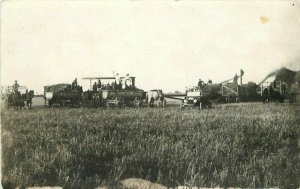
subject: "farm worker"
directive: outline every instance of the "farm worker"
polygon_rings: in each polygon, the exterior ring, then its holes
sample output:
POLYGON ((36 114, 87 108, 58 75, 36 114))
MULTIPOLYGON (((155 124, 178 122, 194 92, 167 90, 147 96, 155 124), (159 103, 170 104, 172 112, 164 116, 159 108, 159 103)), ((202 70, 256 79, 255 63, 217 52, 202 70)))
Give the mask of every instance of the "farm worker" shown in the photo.
POLYGON ((238 77, 236 73, 233 79, 233 83, 236 84, 237 84, 238 77))
POLYGON ((282 93, 285 94, 286 92, 286 83, 284 81, 282 84, 282 93))
POLYGON ((15 80, 15 82, 13 86, 14 93, 15 92, 17 92, 19 87, 19 83, 18 85, 17 80, 15 80))
POLYGON ((270 86, 269 89, 269 95, 273 95, 274 94, 274 90, 272 86, 270 86))
POLYGON ((210 78, 208 81, 208 84, 212 84, 212 80, 210 78))
POLYGON ((102 80, 98 79, 98 83, 97 86, 99 92, 101 88, 101 81, 102 80))
POLYGON ((75 78, 75 79, 72 83, 72 88, 73 90, 76 86, 77 88, 77 78, 75 78))
POLYGON ((125 85, 127 86, 131 86, 132 84, 131 79, 128 73, 127 73, 125 77, 125 85))
POLYGON ((119 75, 119 73, 114 74, 116 73, 114 72, 113 71, 115 78, 116 88, 120 88, 121 80, 121 79, 119 75))
POLYGON ((126 82, 125 78, 124 78, 121 83, 121 88, 124 89, 126 88, 126 82))
POLYGON ((199 78, 198 85, 200 87, 202 87, 203 81, 200 79, 199 78))
POLYGON ((93 87, 93 92, 97 92, 97 84, 98 83, 94 82, 93 87))

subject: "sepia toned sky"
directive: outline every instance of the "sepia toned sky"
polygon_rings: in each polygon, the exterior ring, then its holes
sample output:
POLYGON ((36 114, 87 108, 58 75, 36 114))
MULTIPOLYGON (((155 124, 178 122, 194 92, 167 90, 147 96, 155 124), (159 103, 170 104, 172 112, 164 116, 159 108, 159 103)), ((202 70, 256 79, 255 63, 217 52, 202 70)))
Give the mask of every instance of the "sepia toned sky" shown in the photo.
POLYGON ((74 78, 78 77, 78 82, 88 89, 90 83, 80 78, 91 76, 112 76, 113 71, 118 72, 122 75, 129 74, 137 77, 136 82, 138 87, 146 90, 155 88, 162 89, 166 92, 177 90, 183 91, 186 86, 195 85, 200 77, 204 81, 210 79, 215 83, 231 78, 241 69, 245 71, 244 82, 250 81, 259 82, 270 72, 283 66, 296 70, 300 70, 300 1, 294 0, 262 1, 126 1, 31 1, 2 1, 1 12, 1 85, 11 85, 17 79, 20 84, 43 93, 43 86, 59 83, 71 83, 74 78))

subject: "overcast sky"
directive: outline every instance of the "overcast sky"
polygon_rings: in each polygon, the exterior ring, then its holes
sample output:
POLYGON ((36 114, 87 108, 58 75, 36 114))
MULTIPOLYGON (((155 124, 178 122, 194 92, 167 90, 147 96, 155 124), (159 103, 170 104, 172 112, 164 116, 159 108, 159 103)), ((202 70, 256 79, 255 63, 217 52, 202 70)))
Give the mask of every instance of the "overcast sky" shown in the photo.
POLYGON ((88 82, 80 78, 91 76, 112 76, 113 71, 119 72, 121 76, 129 73, 137 77, 136 82, 138 87, 146 90, 157 88, 167 91, 184 90, 185 86, 195 85, 200 77, 204 81, 210 79, 215 83, 231 78, 241 69, 245 70, 244 81, 250 81, 259 82, 270 72, 283 66, 296 70, 300 70, 300 2, 295 0, 282 0, 278 1, 132 1, 112 2, 95 1, 3 1, 1 9, 1 81, 2 85, 13 84, 14 80, 18 80, 21 85, 25 85, 42 93, 44 85, 60 83, 71 83, 74 78, 78 77, 78 82, 88 88, 88 82))

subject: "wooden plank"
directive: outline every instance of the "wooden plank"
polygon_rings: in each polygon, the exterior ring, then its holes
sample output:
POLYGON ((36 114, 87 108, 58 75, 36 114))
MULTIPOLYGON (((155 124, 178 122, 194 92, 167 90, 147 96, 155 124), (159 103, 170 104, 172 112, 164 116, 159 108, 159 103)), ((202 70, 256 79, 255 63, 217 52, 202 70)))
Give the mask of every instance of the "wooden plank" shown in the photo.
MULTIPOLYGON (((225 85, 223 85, 224 88, 228 90, 237 95, 238 95, 238 92, 235 91, 225 85)), ((223 92, 223 94, 224 94, 224 93, 223 92)))

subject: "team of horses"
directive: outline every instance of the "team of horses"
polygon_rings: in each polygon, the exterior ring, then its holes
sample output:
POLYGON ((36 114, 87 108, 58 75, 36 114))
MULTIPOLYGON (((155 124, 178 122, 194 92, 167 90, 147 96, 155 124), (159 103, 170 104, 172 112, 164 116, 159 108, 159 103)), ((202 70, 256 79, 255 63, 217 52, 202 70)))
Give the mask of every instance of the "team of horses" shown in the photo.
POLYGON ((2 95, 2 101, 4 101, 5 107, 8 109, 14 109, 18 110, 19 109, 23 109, 25 108, 30 109, 32 105, 32 100, 34 96, 34 92, 33 90, 29 90, 31 91, 27 91, 25 94, 21 94, 20 91, 15 91, 7 93, 2 95))

